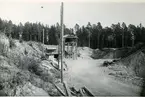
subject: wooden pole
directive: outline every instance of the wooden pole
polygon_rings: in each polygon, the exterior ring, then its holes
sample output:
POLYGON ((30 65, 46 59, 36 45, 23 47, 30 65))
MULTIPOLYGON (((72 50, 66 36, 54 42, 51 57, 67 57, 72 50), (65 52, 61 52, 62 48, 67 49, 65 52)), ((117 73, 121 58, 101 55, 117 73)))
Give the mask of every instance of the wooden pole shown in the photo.
POLYGON ((76 45, 76 60, 78 56, 77 46, 78 40, 77 38, 76 45))
POLYGON ((134 37, 135 39, 134 34, 132 30, 131 33, 132 37, 131 35, 132 43, 132 48, 134 45, 134 37))
POLYGON ((65 89, 66 95, 67 96, 71 96, 71 93, 69 88, 66 82, 64 82, 63 85, 65 89))
POLYGON ((74 41, 72 46, 73 48, 72 47, 73 57, 73 61, 75 59, 75 55, 74 46, 74 44, 75 46, 74 41))
POLYGON ((63 84, 63 44, 64 46, 63 41, 63 35, 64 31, 63 22, 63 1, 61 4, 61 18, 60 16, 61 20, 60 23, 61 21, 61 81, 63 84))
POLYGON ((69 43, 67 43, 67 54, 69 51, 69 43))
MULTIPOLYGON (((132 40, 132 47, 134 47, 134 38, 132 40)), ((133 37, 135 36, 131 36, 133 37)))
POLYGON ((82 88, 88 95, 89 96, 95 97, 94 96, 94 94, 90 92, 91 91, 86 88, 86 87, 82 87, 82 88))
POLYGON ((89 32, 89 49, 90 47, 90 30, 89 32))
POLYGON ((43 30, 43 46, 44 44, 44 28, 43 30))
POLYGON ((124 48, 124 30, 123 28, 122 37, 122 48, 124 48))
POLYGON ((44 54, 44 27, 43 29, 43 56, 44 54))
POLYGON ((97 42, 97 47, 99 50, 99 38, 100 32, 98 32, 98 36, 97 39, 98 37, 97 42))
POLYGON ((59 92, 62 96, 66 96, 64 92, 55 84, 53 84, 55 87, 59 92))

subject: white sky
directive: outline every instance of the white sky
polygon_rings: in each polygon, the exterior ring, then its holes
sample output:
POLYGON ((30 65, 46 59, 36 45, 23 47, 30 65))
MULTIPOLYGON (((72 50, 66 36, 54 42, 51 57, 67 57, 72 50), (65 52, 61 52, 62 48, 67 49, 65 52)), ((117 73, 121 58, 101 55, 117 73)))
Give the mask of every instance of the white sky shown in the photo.
MULTIPOLYGON (((145 27, 145 0, 96 0, 88 0, 90 1, 84 0, 64 0, 64 22, 67 27, 73 27, 77 23, 80 25, 87 25, 88 22, 91 22, 91 24, 97 24, 97 22, 101 22, 104 27, 109 26, 113 23, 124 22, 127 24, 133 24, 137 25, 141 22, 145 27)), ((10 20, 14 23, 18 24, 20 22, 24 23, 28 21, 31 22, 39 22, 50 25, 55 24, 60 21, 60 0, 11 0, 0 0, 0 17, 3 19, 10 20), (41 8, 42 5, 45 8, 41 8)))

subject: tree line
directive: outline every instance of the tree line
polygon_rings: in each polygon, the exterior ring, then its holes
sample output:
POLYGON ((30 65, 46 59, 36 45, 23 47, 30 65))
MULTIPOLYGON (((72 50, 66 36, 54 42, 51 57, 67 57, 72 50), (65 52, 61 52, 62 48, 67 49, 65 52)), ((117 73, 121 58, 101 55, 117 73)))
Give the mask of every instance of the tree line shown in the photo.
MULTIPOLYGON (((104 29, 99 21, 97 24, 91 24, 89 21, 88 24, 85 26, 80 26, 77 24, 73 27, 75 28, 67 28, 64 24, 64 34, 68 34, 72 35, 76 34, 78 38, 78 46, 84 47, 85 46, 95 49, 97 48, 101 49, 102 48, 113 48, 130 47, 139 43, 145 43, 145 27, 142 26, 142 24, 137 25, 137 26, 132 24, 126 25, 124 22, 122 23, 113 24, 109 27, 104 27, 104 29)), ((37 23, 33 23, 27 22, 24 24, 20 23, 17 25, 13 23, 12 22, 11 20, 7 21, 8 20, 2 20, 0 17, 0 31, 1 33, 5 33, 9 38, 19 39, 21 34, 23 40, 28 41, 32 41, 43 42, 43 30, 44 32, 44 43, 50 45, 57 45, 59 42, 61 28, 59 24, 60 23, 56 23, 55 25, 48 26, 50 25, 43 25, 43 24, 39 22, 37 23)))

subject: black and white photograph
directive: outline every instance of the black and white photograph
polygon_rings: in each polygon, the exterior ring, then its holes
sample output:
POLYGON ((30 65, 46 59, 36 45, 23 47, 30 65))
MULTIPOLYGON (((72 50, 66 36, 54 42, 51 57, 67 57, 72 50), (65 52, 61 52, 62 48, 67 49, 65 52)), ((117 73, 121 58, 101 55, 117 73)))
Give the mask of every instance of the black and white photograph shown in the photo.
POLYGON ((145 96, 145 0, 0 0, 0 96, 44 96, 49 97, 54 96, 81 97, 114 96, 145 96))

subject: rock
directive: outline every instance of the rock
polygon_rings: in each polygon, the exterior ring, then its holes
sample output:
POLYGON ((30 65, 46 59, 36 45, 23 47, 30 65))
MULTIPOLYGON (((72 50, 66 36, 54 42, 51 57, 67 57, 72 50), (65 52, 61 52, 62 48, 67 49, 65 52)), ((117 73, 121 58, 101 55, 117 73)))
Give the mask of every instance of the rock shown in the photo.
POLYGON ((0 96, 7 96, 7 95, 4 91, 0 90, 0 96))
POLYGON ((49 96, 47 92, 42 89, 37 87, 33 85, 29 82, 27 83, 22 87, 20 86, 17 87, 16 92, 16 96, 49 96))
POLYGON ((40 66, 48 69, 48 70, 53 69, 54 69, 54 68, 49 61, 45 60, 41 62, 40 65, 40 66))

